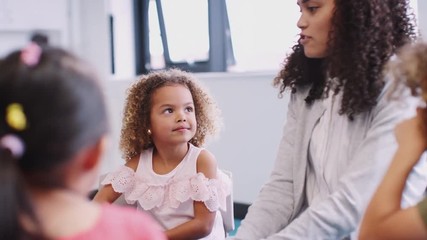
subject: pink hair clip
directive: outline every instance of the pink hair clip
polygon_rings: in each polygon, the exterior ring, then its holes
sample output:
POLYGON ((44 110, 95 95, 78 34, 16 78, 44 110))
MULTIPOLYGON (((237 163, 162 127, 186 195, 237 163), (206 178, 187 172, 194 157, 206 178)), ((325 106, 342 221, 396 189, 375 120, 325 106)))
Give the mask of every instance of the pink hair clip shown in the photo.
POLYGON ((20 158, 23 154, 25 149, 24 144, 21 139, 17 136, 12 134, 8 134, 0 138, 0 147, 4 148, 9 150, 15 158, 20 158))
POLYGON ((31 42, 31 43, 21 50, 21 56, 20 54, 21 61, 25 64, 29 66, 33 66, 37 64, 38 64, 40 56, 42 52, 40 46, 33 42, 31 42))

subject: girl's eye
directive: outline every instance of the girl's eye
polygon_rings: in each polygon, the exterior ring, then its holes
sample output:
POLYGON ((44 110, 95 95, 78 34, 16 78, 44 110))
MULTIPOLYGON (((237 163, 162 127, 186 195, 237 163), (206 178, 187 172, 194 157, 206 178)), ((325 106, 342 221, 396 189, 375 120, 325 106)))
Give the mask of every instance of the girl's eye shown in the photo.
POLYGON ((194 111, 193 107, 187 107, 185 110, 188 112, 193 112, 194 111))
POLYGON ((171 113, 174 111, 170 108, 165 109, 163 112, 166 113, 171 113))

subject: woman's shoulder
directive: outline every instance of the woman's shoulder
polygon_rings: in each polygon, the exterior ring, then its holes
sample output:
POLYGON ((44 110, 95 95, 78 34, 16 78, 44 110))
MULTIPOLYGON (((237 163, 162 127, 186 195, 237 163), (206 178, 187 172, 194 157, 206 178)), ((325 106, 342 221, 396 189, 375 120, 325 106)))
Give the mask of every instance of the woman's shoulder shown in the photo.
POLYGON ((386 108, 392 108, 396 110, 396 111, 411 112, 415 111, 417 105, 419 101, 419 98, 412 96, 411 92, 405 85, 400 82, 396 82, 387 75, 384 78, 384 86, 382 90, 377 99, 377 105, 373 108, 380 110, 386 108))
POLYGON ((296 89, 294 91, 290 89, 289 89, 284 92, 285 96, 287 94, 291 96, 292 97, 300 98, 304 98, 305 99, 309 93, 310 90, 312 86, 312 84, 306 84, 308 85, 296 86, 296 89))

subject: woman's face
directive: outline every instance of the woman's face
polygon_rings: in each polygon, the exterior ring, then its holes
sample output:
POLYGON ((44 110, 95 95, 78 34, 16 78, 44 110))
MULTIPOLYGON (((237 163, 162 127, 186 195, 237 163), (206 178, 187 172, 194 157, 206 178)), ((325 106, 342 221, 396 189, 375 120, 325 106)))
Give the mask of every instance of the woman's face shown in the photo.
POLYGON ((304 52, 306 57, 311 58, 324 58, 327 52, 329 37, 329 33, 331 30, 331 20, 335 4, 334 5, 334 0, 297 0, 297 4, 299 5, 300 9, 301 15, 297 23, 297 25, 301 30, 299 42, 304 48, 304 52))

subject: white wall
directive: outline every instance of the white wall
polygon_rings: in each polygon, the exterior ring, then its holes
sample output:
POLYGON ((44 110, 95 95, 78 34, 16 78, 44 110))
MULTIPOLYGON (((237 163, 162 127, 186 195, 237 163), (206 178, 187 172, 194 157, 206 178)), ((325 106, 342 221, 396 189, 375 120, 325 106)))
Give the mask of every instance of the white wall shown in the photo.
POLYGON ((2 0, 0 3, 0 56, 1 56, 7 53, 12 49, 20 48, 28 42, 29 38, 29 33, 35 30, 44 30, 49 36, 53 43, 65 46, 69 46, 69 36, 70 32, 67 15, 68 9, 68 4, 67 0, 59 0, 55 1, 49 0, 40 0, 36 2, 41 9, 35 9, 28 6, 34 5, 34 2, 30 0, 22 0, 18 1, 12 0, 2 0), (55 9, 55 11, 48 11, 48 9, 55 9), (39 11, 42 9, 46 9, 46 11, 39 11))
POLYGON ((108 30, 108 15, 110 12, 110 5, 109 1, 103 0, 38 0, 35 2, 32 0, 0 0, 0 57, 3 56, 13 49, 21 48, 27 44, 32 33, 36 30, 47 34, 52 45, 58 45, 70 50, 90 62, 106 80, 110 73, 110 48, 108 30))
POLYGON ((418 22, 421 34, 422 34, 424 40, 427 40, 427 1, 425 0, 418 0, 418 22))

